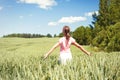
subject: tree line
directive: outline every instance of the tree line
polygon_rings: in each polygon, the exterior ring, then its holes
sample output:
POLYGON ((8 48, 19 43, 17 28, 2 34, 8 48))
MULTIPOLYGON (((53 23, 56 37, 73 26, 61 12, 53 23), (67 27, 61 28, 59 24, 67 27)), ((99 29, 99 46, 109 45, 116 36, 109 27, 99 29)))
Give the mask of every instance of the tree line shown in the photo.
POLYGON ((48 33, 47 35, 37 34, 25 33, 15 33, 6 35, 2 36, 4 37, 14 37, 27 38, 38 38, 47 37, 51 38, 52 36, 52 35, 48 33))

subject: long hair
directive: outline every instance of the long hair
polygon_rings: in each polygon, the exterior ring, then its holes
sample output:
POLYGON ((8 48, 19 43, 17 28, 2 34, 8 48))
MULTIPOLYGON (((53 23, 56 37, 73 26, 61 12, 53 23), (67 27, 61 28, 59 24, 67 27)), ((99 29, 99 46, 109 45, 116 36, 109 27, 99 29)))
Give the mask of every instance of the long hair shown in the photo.
POLYGON ((68 26, 64 26, 63 29, 63 33, 67 40, 68 39, 70 38, 70 27, 68 26))

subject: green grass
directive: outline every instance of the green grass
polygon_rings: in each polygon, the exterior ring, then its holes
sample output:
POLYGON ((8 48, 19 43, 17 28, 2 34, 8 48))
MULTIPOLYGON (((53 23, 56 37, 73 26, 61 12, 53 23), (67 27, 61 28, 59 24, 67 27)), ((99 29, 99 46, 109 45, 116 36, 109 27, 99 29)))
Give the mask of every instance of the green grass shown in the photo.
POLYGON ((43 55, 60 39, 58 38, 35 38, 31 39, 19 38, 0 38, 0 80, 120 80, 120 52, 113 52, 109 53, 103 52, 95 52, 88 46, 84 46, 85 49, 93 53, 90 57, 85 54, 78 49, 73 46, 71 48, 73 57, 73 61, 67 65, 59 65, 57 61, 59 56, 59 48, 58 48, 45 60, 42 59, 43 55))

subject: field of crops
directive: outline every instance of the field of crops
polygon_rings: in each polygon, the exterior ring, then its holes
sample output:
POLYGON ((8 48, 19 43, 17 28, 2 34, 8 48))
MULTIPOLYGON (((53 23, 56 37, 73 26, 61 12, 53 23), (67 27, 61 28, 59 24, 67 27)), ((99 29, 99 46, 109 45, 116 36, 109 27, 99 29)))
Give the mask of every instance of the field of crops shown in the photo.
POLYGON ((88 46, 84 46, 85 49, 93 53, 92 56, 88 56, 82 52, 78 49, 73 46, 71 46, 72 53, 73 57, 73 61, 70 63, 66 65, 60 65, 58 64, 59 48, 58 48, 45 60, 42 58, 45 53, 58 41, 58 38, 34 38, 30 39, 20 38, 0 38, 0 80, 120 80, 120 52, 114 52, 110 53, 102 52, 95 52, 88 46))

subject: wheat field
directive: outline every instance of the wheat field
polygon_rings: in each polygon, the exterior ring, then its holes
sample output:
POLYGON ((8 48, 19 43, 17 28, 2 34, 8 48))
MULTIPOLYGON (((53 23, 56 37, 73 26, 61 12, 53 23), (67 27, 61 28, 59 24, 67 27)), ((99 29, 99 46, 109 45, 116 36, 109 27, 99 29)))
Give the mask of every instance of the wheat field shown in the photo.
POLYGON ((33 38, 29 39, 21 38, 0 38, 0 80, 120 80, 120 52, 113 52, 109 53, 105 52, 94 52, 90 46, 84 46, 85 49, 91 52, 92 52, 92 56, 88 56, 82 52, 78 49, 73 46, 71 46, 71 50, 72 52, 73 58, 72 62, 67 64, 68 65, 62 65, 58 64, 59 50, 59 48, 56 49, 48 58, 44 60, 43 57, 43 55, 60 39, 58 38, 33 38))

